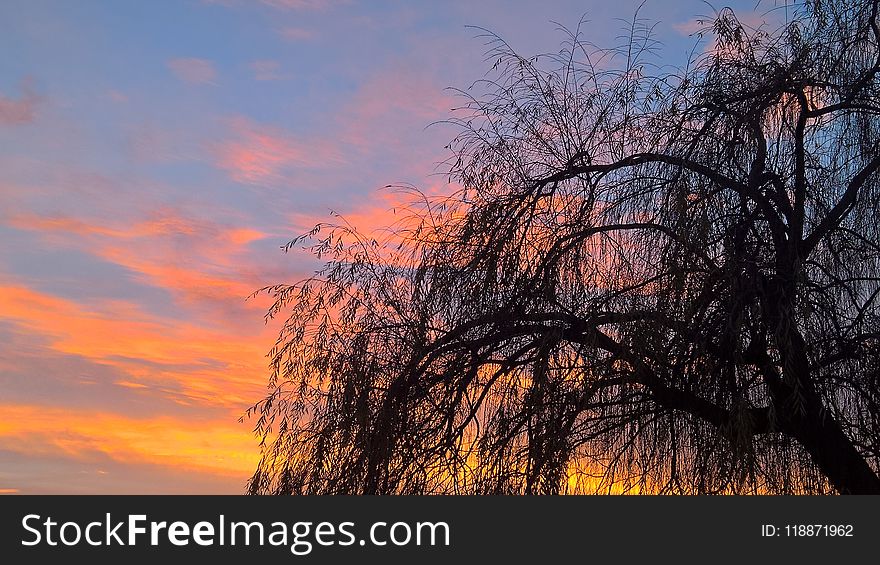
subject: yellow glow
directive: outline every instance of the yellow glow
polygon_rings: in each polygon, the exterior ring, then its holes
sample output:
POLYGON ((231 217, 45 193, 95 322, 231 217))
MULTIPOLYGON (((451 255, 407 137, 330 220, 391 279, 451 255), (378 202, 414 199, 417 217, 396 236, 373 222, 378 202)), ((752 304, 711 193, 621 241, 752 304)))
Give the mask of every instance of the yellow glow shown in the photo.
POLYGON ((256 466, 258 452, 249 426, 237 423, 233 418, 224 418, 188 420, 163 416, 139 419, 126 417, 115 414, 52 408, 42 406, 0 405, 4 417, 0 422, 0 444, 6 449, 31 455, 62 455, 75 459, 84 457, 85 453, 97 451, 118 462, 155 464, 182 470, 195 470, 219 475, 247 478, 256 466))

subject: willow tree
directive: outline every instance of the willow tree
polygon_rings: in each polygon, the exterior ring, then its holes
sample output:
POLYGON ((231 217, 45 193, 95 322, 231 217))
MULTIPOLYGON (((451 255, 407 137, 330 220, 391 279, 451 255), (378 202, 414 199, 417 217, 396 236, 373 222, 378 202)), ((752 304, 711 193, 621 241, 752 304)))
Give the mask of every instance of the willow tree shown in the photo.
POLYGON ((496 36, 488 36, 492 71, 472 88, 450 122, 458 127, 447 168, 457 191, 442 198, 414 198, 402 220, 369 236, 343 223, 320 225, 288 246, 312 251, 325 265, 309 280, 266 288, 276 300, 268 315, 287 317, 272 357, 269 395, 254 407, 264 455, 248 487, 254 493, 542 493, 575 492, 730 493, 880 493, 880 277, 880 174, 880 112, 878 0, 811 1, 769 14, 781 24, 752 30, 725 9, 707 24, 712 47, 672 72, 655 64, 657 47, 645 22, 635 19, 624 48, 596 49, 575 29, 554 54, 523 58, 496 36))

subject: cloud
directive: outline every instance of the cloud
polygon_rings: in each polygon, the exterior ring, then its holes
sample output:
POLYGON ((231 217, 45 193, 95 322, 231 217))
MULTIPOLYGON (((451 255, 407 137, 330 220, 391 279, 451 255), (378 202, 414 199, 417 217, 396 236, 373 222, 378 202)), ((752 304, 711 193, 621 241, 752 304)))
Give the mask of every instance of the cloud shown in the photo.
MULTIPOLYGON (((17 333, 39 339, 53 356, 68 355, 90 362, 114 368, 115 373, 103 373, 115 383, 140 383, 151 389, 151 393, 182 406, 197 407, 203 414, 205 408, 224 410, 232 420, 261 393, 265 372, 264 356, 267 343, 271 342, 271 332, 256 319, 249 329, 250 335, 239 335, 225 327, 203 327, 197 322, 183 322, 152 316, 135 303, 112 299, 89 307, 17 284, 0 285, 0 308, 7 323, 14 324, 17 333)), ((239 319, 240 326, 249 325, 239 319)))
POLYGON ((394 65, 374 74, 361 85, 348 103, 340 112, 338 137, 351 147, 356 149, 370 162, 380 161, 394 155, 407 155, 406 159, 396 162, 394 171, 389 171, 394 177, 385 177, 382 183, 404 181, 422 184, 443 155, 442 149, 448 142, 449 131, 439 127, 426 127, 430 124, 448 118, 450 109, 459 102, 428 72, 405 65, 394 65))
MULTIPOLYGON (((67 466, 77 463, 95 475, 90 482, 104 483, 114 478, 124 480, 120 467, 151 468, 167 475, 172 471, 179 476, 195 473, 236 479, 239 489, 256 465, 258 450, 248 427, 236 422, 160 416, 145 418, 134 418, 114 413, 30 405, 0 404, 4 417, 0 424, 0 459, 5 460, 13 453, 19 462, 51 458, 67 466)), ((71 488, 56 484, 42 486, 51 492, 58 493, 71 488)), ((169 480, 160 491, 176 491, 169 480)), ((124 482, 127 493, 137 489, 131 482, 124 482)), ((3 484, 3 488, 22 488, 17 484, 3 484)))
POLYGON ((278 185, 295 174, 298 170, 311 169, 331 168, 343 161, 339 149, 328 141, 301 139, 276 127, 259 124, 246 118, 235 118, 229 121, 232 138, 219 144, 216 149, 218 167, 228 172, 232 180, 244 184, 268 186, 278 185))
MULTIPOLYGON (((393 66, 373 75, 359 86, 355 93, 319 130, 303 137, 274 126, 259 123, 244 117, 237 117, 227 121, 231 136, 214 146, 216 165, 238 183, 267 187, 324 185, 367 181, 366 172, 372 172, 390 161, 394 155, 408 154, 406 162, 395 170, 396 179, 377 175, 373 184, 360 184, 359 189, 371 189, 391 181, 406 180, 419 183, 431 170, 447 140, 436 136, 440 128, 424 131, 428 123, 444 119, 456 102, 434 78, 424 71, 407 67, 393 66), (436 139, 435 148, 428 156, 429 144, 425 142, 433 135, 436 139), (357 168, 361 171, 352 177, 342 178, 357 168), (414 150, 420 150, 423 154, 414 159, 414 150)), ((259 70, 269 79, 275 68, 272 61, 262 61, 259 70)))
POLYGON ((0 468, 4 469, 2 486, 14 484, 9 490, 27 494, 242 494, 244 487, 244 475, 199 470, 191 468, 183 469, 142 461, 132 462, 118 461, 99 451, 85 452, 72 457, 62 453, 30 453, 2 448, 4 439, 0 438, 0 468))
POLYGON ((0 126, 5 125, 19 125, 31 123, 35 120, 37 107, 39 102, 39 96, 32 90, 29 81, 24 81, 21 86, 21 94, 19 98, 10 98, 0 94, 0 126))
POLYGON ((167 62, 168 67, 177 77, 181 81, 193 84, 214 84, 217 74, 212 62, 206 59, 192 58, 176 58, 167 62))
POLYGON ((273 60, 258 60, 250 63, 250 67, 254 74, 255 80, 264 81, 278 80, 284 77, 279 73, 280 67, 280 63, 273 60))
MULTIPOLYGON (((714 26, 717 15, 702 16, 671 25, 681 35, 690 37, 696 36, 702 39, 710 39, 704 47, 704 53, 710 53, 717 50, 717 40, 714 26)), ((781 24, 779 12, 763 12, 742 10, 735 13, 736 19, 749 31, 771 28, 781 24)))
MULTIPOLYGON (((265 354, 278 329, 261 321, 265 305, 249 305, 248 313, 236 312, 221 323, 213 323, 211 314, 187 312, 175 319, 153 313, 138 299, 91 299, 88 304, 44 292, 0 274, 0 390, 4 390, 0 423, 0 467, 13 470, 14 483, 0 486, 28 492, 238 492, 255 466, 258 450, 249 426, 236 423, 246 407, 263 395, 266 372, 265 354), (61 468, 73 473, 60 483, 52 481, 61 468), (205 480, 201 485, 190 479, 195 475, 205 480)), ((127 268, 131 275, 167 290, 182 303, 213 301, 212 313, 225 304, 241 305, 243 297, 255 289, 259 266, 247 261, 246 249, 267 235, 258 230, 189 216, 174 208, 161 208, 138 217, 90 220, 86 217, 45 216, 17 214, 5 219, 9 227, 38 233, 50 243, 85 250, 127 268)), ((86 273, 74 284, 90 284, 86 273)))
POLYGON ((711 33, 712 29, 712 21, 700 18, 701 19, 693 19, 683 22, 673 24, 673 28, 682 35, 689 36, 700 33, 711 33))
POLYGON ((246 297, 282 273, 258 263, 248 246, 270 235, 264 232, 244 225, 236 225, 194 217, 172 207, 158 207, 143 216, 114 221, 99 221, 63 215, 42 215, 23 213, 12 215, 6 220, 11 227, 38 233, 52 247, 72 247, 124 268, 141 283, 168 291, 174 298, 177 306, 191 307, 197 310, 203 307, 215 317, 222 315, 233 329, 240 325, 240 316, 251 316, 256 319, 255 307, 243 301, 246 297))
MULTIPOLYGON (((160 379, 159 374, 175 372, 181 374, 202 369, 197 361, 187 364, 152 366, 153 374, 144 374, 144 367, 132 363, 127 367, 107 363, 99 358, 93 359, 79 355, 54 350, 52 336, 42 335, 14 322, 0 320, 0 387, 4 392, 4 403, 35 404, 76 409, 113 410, 135 418, 161 414, 171 416, 192 413, 192 403, 182 392, 174 379, 160 379)), ((221 407, 199 406, 199 412, 206 417, 226 417, 229 408, 221 407)))

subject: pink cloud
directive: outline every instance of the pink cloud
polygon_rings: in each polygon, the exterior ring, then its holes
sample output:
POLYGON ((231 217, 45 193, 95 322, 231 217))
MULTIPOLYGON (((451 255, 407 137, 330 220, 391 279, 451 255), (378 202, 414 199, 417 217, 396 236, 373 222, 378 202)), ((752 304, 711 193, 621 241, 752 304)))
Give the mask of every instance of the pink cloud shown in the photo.
POLYGON ((242 224, 219 222, 192 216, 170 207, 162 207, 146 215, 113 221, 22 213, 11 215, 3 220, 12 227, 39 233, 49 246, 73 248, 124 267, 131 271, 138 282, 169 291, 178 306, 188 308, 198 321, 210 320, 212 325, 232 334, 247 333, 243 319, 259 321, 265 305, 258 301, 244 301, 256 290, 270 283, 290 277, 289 266, 279 265, 268 255, 253 252, 252 244, 272 235, 242 224))
MULTIPOLYGON (((419 147, 428 147, 426 142, 435 131, 426 132, 425 128, 428 124, 448 117, 449 111, 458 102, 426 71, 396 65, 376 74, 361 86, 343 113, 345 117, 341 138, 363 151, 375 151, 378 147, 387 152, 388 148, 412 150, 415 139, 419 147)), ((427 163, 423 172, 430 172, 431 165, 427 163)), ((437 146, 441 147, 449 140, 445 140, 437 146)))
POLYGON ((194 58, 178 58, 170 60, 167 64, 169 68, 177 77, 181 81, 193 84, 213 84, 217 74, 212 62, 204 59, 194 58))
POLYGON ((704 19, 692 19, 687 21, 674 24, 672 27, 681 34, 687 36, 703 32, 709 32, 712 28, 711 21, 704 19))
POLYGON ((227 171, 233 180, 245 184, 270 186, 280 183, 297 169, 310 169, 330 167, 342 161, 340 154, 332 144, 319 140, 301 140, 275 127, 258 124, 245 118, 237 118, 230 121, 233 135, 232 139, 219 145, 216 152, 218 167, 227 171))
POLYGON ((39 101, 39 97, 32 89, 28 81, 24 81, 21 86, 21 95, 18 99, 6 97, 0 94, 0 125, 18 125, 30 123, 36 118, 36 109, 39 101))
POLYGON ((258 60, 250 63, 250 67, 254 74, 255 80, 264 81, 278 80, 284 77, 279 73, 280 67, 280 63, 272 60, 258 60))
MULTIPOLYGON (((710 36, 714 36, 714 29, 715 15, 711 16, 701 16, 687 21, 674 24, 672 27, 682 35, 687 36, 699 34, 710 36)), ((736 12, 736 19, 748 29, 756 30, 774 23, 778 20, 778 15, 769 12, 765 13, 742 11, 743 12, 736 12)))

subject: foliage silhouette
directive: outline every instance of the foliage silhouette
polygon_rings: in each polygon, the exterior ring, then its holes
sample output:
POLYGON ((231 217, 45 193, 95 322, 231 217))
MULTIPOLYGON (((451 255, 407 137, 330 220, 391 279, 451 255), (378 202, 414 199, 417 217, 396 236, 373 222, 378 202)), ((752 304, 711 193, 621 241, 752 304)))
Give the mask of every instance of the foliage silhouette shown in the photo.
POLYGON ((252 408, 264 455, 248 486, 251 493, 487 493, 632 492, 669 493, 880 493, 880 318, 878 312, 880 113, 878 1, 831 2, 812 0, 769 13, 778 29, 750 29, 726 8, 705 23, 714 45, 671 73, 654 63, 658 48, 648 24, 636 16, 620 48, 598 49, 577 30, 567 33, 559 53, 523 59, 495 35, 486 34, 492 71, 462 95, 467 103, 449 121, 459 127, 447 165, 450 178, 462 188, 445 199, 415 195, 403 219, 374 239, 346 224, 320 225, 287 247, 304 247, 327 264, 308 281, 263 289, 275 297, 268 317, 288 316, 273 350, 269 396, 252 408))

